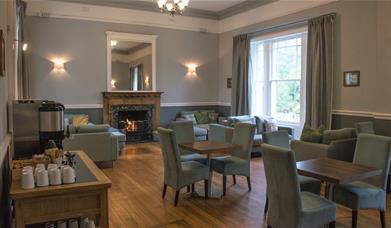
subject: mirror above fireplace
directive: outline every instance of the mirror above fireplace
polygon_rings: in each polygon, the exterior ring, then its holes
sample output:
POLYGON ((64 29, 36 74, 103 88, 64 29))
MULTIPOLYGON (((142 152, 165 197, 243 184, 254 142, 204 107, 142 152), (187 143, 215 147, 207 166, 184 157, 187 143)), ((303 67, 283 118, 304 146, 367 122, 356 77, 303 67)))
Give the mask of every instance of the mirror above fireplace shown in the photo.
POLYGON ((156 42, 157 36, 153 35, 149 35, 113 32, 107 31, 107 91, 141 92, 146 91, 156 91, 156 50, 156 42))

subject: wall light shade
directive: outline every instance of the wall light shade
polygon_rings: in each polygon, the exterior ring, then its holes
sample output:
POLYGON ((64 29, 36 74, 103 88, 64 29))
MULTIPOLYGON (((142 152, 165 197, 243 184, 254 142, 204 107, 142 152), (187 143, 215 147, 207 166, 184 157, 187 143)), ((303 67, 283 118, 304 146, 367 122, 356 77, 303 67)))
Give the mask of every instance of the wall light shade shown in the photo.
POLYGON ((64 61, 60 59, 55 59, 53 62, 53 66, 54 70, 64 70, 64 61))
POLYGON ((111 88, 115 89, 116 87, 116 80, 112 79, 111 82, 111 88))
POLYGON ((115 40, 111 40, 110 44, 111 46, 112 47, 113 47, 117 45, 117 41, 115 40))
POLYGON ((196 69, 197 67, 197 65, 193 64, 188 64, 187 67, 188 69, 187 74, 190 75, 197 75, 196 69))
POLYGON ((28 49, 28 44, 27 43, 23 43, 22 50, 25 51, 28 49))

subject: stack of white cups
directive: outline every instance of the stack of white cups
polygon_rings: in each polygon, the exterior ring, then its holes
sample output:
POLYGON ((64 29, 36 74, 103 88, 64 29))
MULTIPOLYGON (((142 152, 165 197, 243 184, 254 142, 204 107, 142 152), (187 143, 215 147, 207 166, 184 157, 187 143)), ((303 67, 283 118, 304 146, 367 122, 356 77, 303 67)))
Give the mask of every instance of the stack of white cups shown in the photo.
POLYGON ((34 176, 33 171, 33 167, 31 166, 27 166, 22 169, 22 171, 21 184, 23 189, 31 189, 35 187, 34 176))

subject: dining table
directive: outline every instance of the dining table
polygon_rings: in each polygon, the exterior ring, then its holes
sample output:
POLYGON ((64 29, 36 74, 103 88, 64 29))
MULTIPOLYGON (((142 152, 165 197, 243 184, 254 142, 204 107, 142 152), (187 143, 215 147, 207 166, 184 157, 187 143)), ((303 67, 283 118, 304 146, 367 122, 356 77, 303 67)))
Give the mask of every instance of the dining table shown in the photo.
MULTIPOLYGON (((216 193, 212 190, 213 172, 211 166, 211 160, 214 155, 225 155, 229 154, 235 150, 242 147, 239 145, 221 141, 195 141, 197 142, 185 143, 180 143, 179 148, 189 151, 195 152, 207 156, 207 164, 209 167, 209 179, 208 184, 209 194, 209 198, 216 199, 221 199, 223 194, 221 193, 216 193)), ((192 196, 201 196, 201 194, 196 193, 192 196)))
POLYGON ((359 181, 382 174, 382 170, 377 168, 367 166, 345 161, 329 158, 319 158, 315 159, 296 162, 298 174, 318 179, 326 183, 326 189, 325 194, 326 198, 331 199, 332 196, 329 190, 330 186, 350 183, 355 181, 359 181))

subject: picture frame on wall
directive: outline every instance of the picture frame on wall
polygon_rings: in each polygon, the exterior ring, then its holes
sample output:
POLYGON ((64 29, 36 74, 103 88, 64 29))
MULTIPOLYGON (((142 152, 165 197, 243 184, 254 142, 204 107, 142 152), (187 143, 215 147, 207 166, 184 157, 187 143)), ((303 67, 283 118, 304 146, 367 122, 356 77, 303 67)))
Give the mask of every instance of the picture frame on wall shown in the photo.
POLYGON ((0 30, 0 76, 4 77, 5 75, 5 41, 4 37, 3 30, 0 30))
POLYGON ((360 71, 346 71, 343 73, 344 87, 359 87, 360 85, 360 71))

